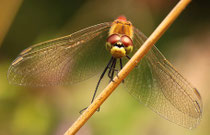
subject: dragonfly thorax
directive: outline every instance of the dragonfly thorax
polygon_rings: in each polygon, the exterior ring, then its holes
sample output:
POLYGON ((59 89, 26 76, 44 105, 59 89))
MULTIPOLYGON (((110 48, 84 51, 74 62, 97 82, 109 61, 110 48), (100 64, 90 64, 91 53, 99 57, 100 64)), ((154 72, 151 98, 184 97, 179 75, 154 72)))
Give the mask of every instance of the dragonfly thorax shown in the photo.
POLYGON ((131 52, 132 52, 133 48, 133 46, 132 39, 130 38, 126 35, 117 34, 114 34, 110 35, 107 39, 106 45, 106 49, 110 52, 113 57, 117 58, 121 58, 125 56, 131 52))

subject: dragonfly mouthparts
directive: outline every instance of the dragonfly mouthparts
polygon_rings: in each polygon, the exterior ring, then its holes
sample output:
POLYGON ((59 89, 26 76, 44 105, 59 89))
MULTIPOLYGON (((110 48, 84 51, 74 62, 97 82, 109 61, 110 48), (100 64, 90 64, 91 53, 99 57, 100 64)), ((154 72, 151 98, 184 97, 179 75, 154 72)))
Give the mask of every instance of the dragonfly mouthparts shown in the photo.
POLYGON ((115 44, 113 45, 119 47, 120 48, 125 46, 120 42, 118 42, 115 44))

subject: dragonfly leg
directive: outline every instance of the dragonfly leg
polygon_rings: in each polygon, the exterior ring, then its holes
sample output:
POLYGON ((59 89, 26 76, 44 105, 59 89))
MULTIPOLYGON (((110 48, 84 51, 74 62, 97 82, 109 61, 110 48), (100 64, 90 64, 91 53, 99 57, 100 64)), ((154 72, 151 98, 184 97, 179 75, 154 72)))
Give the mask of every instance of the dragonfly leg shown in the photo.
MULTIPOLYGON (((126 57, 127 58, 130 60, 131 59, 127 54, 126 57)), ((139 66, 137 65, 134 67, 137 68, 139 66)))
MULTIPOLYGON (((109 62, 105 68, 99 79, 99 81, 97 83, 94 93, 92 98, 91 103, 94 101, 98 88, 101 81, 104 76, 104 75, 109 67, 109 65, 113 62, 114 58, 112 56, 109 62)), ((87 107, 83 109, 80 111, 80 114, 85 110, 89 107, 87 107)), ((99 108, 96 110, 98 111, 101 109, 99 108)))
MULTIPOLYGON (((112 75, 113 67, 115 62, 115 58, 114 57, 112 63, 110 67, 108 67, 109 69, 108 76, 111 80, 112 77, 112 75)), ((112 81, 113 81, 113 80, 112 79, 112 81)))
MULTIPOLYGON (((88 107, 87 107, 83 109, 78 113, 82 114, 82 112, 86 110, 88 107)), ((100 111, 100 107, 96 110, 99 112, 100 111)))
POLYGON ((110 79, 110 81, 114 82, 113 78, 114 76, 114 72, 119 70, 115 69, 116 64, 117 60, 118 59, 114 59, 111 67, 109 71, 109 74, 108 75, 110 79))
POLYGON ((83 108, 82 111, 81 109, 79 113, 82 114, 83 110, 84 111, 89 107, 85 107, 87 108, 83 108))
POLYGON ((127 58, 130 60, 131 59, 127 54, 126 57, 127 58))
POLYGON ((112 57, 104 70, 100 77, 96 87, 95 90, 91 103, 93 102, 97 91, 100 83, 102 79, 104 76, 104 75, 106 72, 110 64, 114 59, 113 57, 112 57))
POLYGON ((110 78, 113 83, 115 81, 113 79, 115 70, 116 62, 117 59, 116 58, 113 62, 113 66, 111 76, 111 78, 110 78))
MULTIPOLYGON (((120 57, 120 67, 121 71, 123 67, 122 63, 122 59, 120 57)), ((124 80, 122 80, 122 83, 124 83, 124 80)))

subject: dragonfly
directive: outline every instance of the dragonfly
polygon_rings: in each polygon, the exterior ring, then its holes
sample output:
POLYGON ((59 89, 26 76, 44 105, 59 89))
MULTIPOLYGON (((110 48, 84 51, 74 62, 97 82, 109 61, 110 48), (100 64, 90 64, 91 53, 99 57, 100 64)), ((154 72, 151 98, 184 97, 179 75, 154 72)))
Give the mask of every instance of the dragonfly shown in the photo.
MULTIPOLYGON (((133 26, 131 22, 127 20, 125 16, 120 16, 112 22, 106 22, 91 26, 69 35, 37 44, 27 48, 20 53, 18 57, 14 60, 9 68, 7 77, 10 83, 19 85, 28 86, 46 87, 51 86, 73 84, 87 79, 101 72, 102 72, 96 87, 92 100, 93 102, 100 83, 106 73, 112 82, 114 77, 128 61, 133 54, 140 48, 147 38, 140 30, 133 26)), ((162 117, 176 124, 189 129, 195 128, 200 122, 202 115, 202 100, 198 90, 189 83, 172 65, 161 53, 154 45, 147 54, 142 59, 138 64, 123 81, 127 91, 138 101, 143 104, 162 117)))

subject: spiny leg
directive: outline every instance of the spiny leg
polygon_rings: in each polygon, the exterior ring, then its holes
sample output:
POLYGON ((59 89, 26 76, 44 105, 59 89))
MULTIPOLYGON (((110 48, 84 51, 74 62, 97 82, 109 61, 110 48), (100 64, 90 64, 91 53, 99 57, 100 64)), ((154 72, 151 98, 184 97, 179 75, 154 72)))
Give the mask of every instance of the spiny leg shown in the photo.
POLYGON ((108 76, 111 80, 111 75, 114 64, 115 59, 114 57, 112 63, 110 67, 108 67, 109 69, 108 76))
POLYGON ((111 76, 110 80, 111 79, 110 81, 113 81, 114 73, 115 71, 119 71, 115 69, 116 65, 117 59, 114 59, 113 64, 111 76))
MULTIPOLYGON (((120 67, 121 71, 123 67, 122 63, 122 59, 120 57, 120 67)), ((124 83, 124 80, 122 80, 122 83, 124 83)))
MULTIPOLYGON (((130 60, 131 59, 127 54, 126 57, 127 58, 130 60)), ((137 65, 136 65, 135 68, 139 66, 137 65)))
POLYGON ((107 70, 109 66, 114 59, 113 57, 112 57, 104 70, 100 77, 96 87, 94 93, 91 103, 93 102, 98 89, 99 85, 107 70))
MULTIPOLYGON (((94 93, 92 98, 91 103, 94 101, 98 88, 101 81, 104 76, 104 75, 106 72, 110 64, 113 62, 114 58, 112 56, 109 62, 105 68, 99 79, 99 81, 97 83, 94 93)), ((80 111, 80 115, 85 109, 86 111, 87 107, 83 109, 80 111)), ((101 108, 98 108, 98 112, 100 109, 101 108)))
POLYGON ((120 69, 124 68, 123 67, 122 63, 122 59, 120 57, 120 69))
MULTIPOLYGON (((110 81, 113 81, 114 74, 115 70, 118 74, 118 70, 116 68, 117 59, 115 57, 112 63, 111 67, 109 67, 108 77, 110 78, 110 81)), ((118 75, 117 73, 116 75, 118 75)))
POLYGON ((127 54, 126 57, 130 60, 131 59, 127 54))

